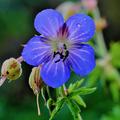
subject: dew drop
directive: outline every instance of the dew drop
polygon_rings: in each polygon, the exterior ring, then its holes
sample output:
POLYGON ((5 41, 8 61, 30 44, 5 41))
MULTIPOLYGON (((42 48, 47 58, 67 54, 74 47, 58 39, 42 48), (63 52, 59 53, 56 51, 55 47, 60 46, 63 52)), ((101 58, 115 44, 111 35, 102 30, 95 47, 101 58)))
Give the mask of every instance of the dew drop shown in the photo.
POLYGON ((77 27, 81 27, 81 24, 79 23, 78 22, 77 27))

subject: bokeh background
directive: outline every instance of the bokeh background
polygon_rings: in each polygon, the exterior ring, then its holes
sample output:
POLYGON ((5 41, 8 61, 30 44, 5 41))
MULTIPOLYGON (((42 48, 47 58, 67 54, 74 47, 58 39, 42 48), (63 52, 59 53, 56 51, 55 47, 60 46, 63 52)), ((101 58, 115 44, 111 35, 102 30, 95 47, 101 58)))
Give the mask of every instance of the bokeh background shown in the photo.
MULTIPOLYGON (((34 22, 35 15, 40 11, 46 8, 55 8, 61 3, 65 1, 66 0, 0 0, 0 66, 1 66, 5 59, 12 57, 16 58, 20 56, 23 47, 21 46, 24 44, 35 34, 37 34, 37 33, 34 28, 33 22, 34 22)), ((1 88, 0 86, 0 120, 9 120, 7 119, 14 120, 48 120, 49 116, 47 108, 45 107, 42 99, 40 97, 40 103, 42 114, 39 118, 37 115, 36 100, 34 95, 31 89, 29 88, 28 81, 29 76, 32 66, 30 66, 25 63, 22 64, 23 69, 23 73, 20 79, 17 80, 9 83, 9 85, 7 81, 1 88)), ((118 100, 117 103, 113 101, 111 95, 108 93, 101 92, 102 88, 101 87, 98 91, 86 97, 85 100, 87 104, 87 108, 81 108, 82 110, 82 115, 84 120, 119 120, 120 118, 120 103, 118 100)), ((101 12, 101 15, 107 19, 108 23, 108 27, 103 31, 105 39, 105 42, 109 50, 110 44, 112 42, 118 42, 120 39, 120 0, 99 0, 98 5, 101 12)), ((66 106, 57 115, 55 119, 58 120, 68 120, 66 119, 72 120, 72 117, 69 111, 66 106)))

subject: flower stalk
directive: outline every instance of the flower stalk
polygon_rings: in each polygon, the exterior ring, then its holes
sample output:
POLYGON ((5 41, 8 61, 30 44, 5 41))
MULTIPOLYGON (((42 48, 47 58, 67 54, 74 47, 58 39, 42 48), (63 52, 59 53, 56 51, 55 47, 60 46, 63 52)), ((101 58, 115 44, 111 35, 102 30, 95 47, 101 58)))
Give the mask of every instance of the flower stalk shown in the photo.
POLYGON ((21 63, 22 62, 24 61, 22 56, 21 56, 16 59, 16 60, 21 63))
POLYGON ((2 85, 5 81, 7 79, 11 80, 10 81, 18 79, 21 75, 22 73, 22 66, 21 68, 22 57, 18 58, 20 59, 10 58, 8 59, 3 62, 1 70, 0 85, 1 87, 2 85))
POLYGON ((46 89, 47 93, 49 98, 51 98, 50 89, 49 91, 49 86, 47 86, 46 89))
POLYGON ((40 116, 41 115, 39 102, 39 93, 37 93, 36 96, 36 100, 38 112, 38 116, 40 116))
POLYGON ((6 80, 6 76, 1 76, 0 79, 0 86, 2 86, 2 85, 5 81, 6 80))
POLYGON ((40 67, 34 67, 32 70, 32 71, 29 78, 29 83, 30 87, 33 91, 36 96, 36 100, 38 112, 38 116, 42 115, 41 114, 39 104, 39 94, 43 84, 42 85, 42 81, 40 75, 40 67))

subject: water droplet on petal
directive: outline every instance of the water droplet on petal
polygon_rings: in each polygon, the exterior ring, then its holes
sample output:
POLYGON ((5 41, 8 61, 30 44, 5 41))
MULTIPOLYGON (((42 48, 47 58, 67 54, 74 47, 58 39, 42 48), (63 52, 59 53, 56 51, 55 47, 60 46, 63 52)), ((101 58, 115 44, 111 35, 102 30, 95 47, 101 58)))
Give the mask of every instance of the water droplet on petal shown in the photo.
POLYGON ((81 24, 79 23, 78 22, 77 27, 81 27, 81 24))

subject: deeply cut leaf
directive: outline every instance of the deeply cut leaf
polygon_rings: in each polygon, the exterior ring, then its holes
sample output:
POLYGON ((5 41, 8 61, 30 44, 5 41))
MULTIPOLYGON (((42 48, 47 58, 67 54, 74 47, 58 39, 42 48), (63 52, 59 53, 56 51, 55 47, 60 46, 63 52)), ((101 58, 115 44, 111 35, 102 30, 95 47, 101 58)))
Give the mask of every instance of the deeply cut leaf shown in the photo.
POLYGON ((84 79, 82 79, 78 81, 73 84, 71 83, 68 89, 69 94, 70 93, 74 90, 80 87, 80 86, 84 81, 84 79))
POLYGON ((82 106, 85 107, 86 107, 86 105, 83 99, 78 95, 74 96, 70 99, 72 99, 76 101, 76 103, 77 103, 82 106))
POLYGON ((73 97, 77 95, 85 95, 93 93, 96 89, 97 88, 89 88, 83 87, 81 88, 80 88, 76 90, 73 91, 69 96, 69 97, 73 97))

